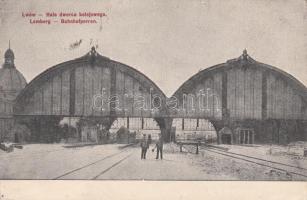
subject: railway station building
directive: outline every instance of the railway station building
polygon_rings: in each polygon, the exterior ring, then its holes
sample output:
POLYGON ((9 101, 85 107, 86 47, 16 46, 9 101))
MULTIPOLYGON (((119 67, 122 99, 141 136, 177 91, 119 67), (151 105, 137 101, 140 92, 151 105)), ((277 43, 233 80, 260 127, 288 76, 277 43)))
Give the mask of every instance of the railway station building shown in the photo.
POLYGON ((77 142, 83 142, 89 140, 97 141, 101 134, 124 126, 132 131, 136 132, 136 139, 143 133, 152 133, 154 138, 160 132, 166 142, 178 139, 194 140, 199 139, 212 142, 234 144, 244 144, 263 143, 286 144, 295 141, 307 141, 307 90, 305 86, 291 75, 273 66, 256 61, 245 51, 238 57, 205 69, 199 72, 183 83, 171 97, 167 97, 163 92, 152 80, 142 73, 129 66, 100 55, 93 47, 87 54, 79 58, 58 64, 44 71, 27 84, 24 78, 14 65, 14 54, 10 49, 6 52, 5 63, 0 71, 1 97, 6 102, 10 102, 9 106, 1 102, 1 110, 3 106, 8 112, 1 112, 1 123, 9 118, 14 126, 26 127, 31 134, 31 141, 40 142, 56 142, 71 136, 77 142), (177 108, 173 105, 184 105, 177 108), (76 119, 75 124, 70 123, 76 119))

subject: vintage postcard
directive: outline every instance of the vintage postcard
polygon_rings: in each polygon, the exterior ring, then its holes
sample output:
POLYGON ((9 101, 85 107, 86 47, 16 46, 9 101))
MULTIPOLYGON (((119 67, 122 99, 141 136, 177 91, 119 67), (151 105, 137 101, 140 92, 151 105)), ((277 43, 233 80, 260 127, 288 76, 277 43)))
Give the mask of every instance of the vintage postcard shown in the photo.
MULTIPOLYGON (((89 184, 103 185, 107 183, 120 185, 125 181, 145 188, 152 184, 184 184, 175 188, 197 188, 199 184, 218 185, 228 181, 230 187, 239 184, 261 184, 253 181, 271 181, 272 185, 283 181, 293 187, 296 181, 301 192, 294 195, 306 194, 307 164, 307 2, 302 0, 292 1, 276 0, 272 1, 234 0, 167 0, 93 0, 89 1, 75 0, 62 1, 58 0, 0 0, 0 170, 0 199, 17 199, 7 187, 17 187, 21 180, 28 180, 29 184, 51 185, 58 188, 60 184, 84 184, 85 180, 98 180, 89 184), (65 183, 56 180, 70 180, 65 183)), ((85 186, 81 191, 88 193, 85 186)))

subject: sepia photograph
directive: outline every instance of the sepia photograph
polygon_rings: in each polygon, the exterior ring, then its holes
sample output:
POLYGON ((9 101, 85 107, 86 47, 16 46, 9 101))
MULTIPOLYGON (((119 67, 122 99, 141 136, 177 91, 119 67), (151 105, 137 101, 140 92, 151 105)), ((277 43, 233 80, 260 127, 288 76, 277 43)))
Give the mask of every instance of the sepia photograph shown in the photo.
MULTIPOLYGON (((67 180, 71 181, 98 180, 97 184, 108 181, 161 182, 224 181, 251 183, 255 181, 292 182, 306 183, 307 177, 307 10, 307 2, 303 0, 292 1, 278 0, 267 1, 237 0, 166 0, 89 0, 61 0, 0 0, 0 178, 5 186, 6 180, 42 180, 46 181, 67 180)), ((3 196, 0 181, 0 199, 15 199, 3 196)))

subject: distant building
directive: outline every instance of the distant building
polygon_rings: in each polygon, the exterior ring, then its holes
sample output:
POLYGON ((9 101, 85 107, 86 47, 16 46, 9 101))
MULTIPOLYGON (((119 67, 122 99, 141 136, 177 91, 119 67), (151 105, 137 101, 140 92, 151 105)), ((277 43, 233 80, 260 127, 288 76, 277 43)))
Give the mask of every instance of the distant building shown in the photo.
POLYGON ((13 114, 13 107, 14 101, 17 96, 20 92, 26 85, 26 81, 24 77, 16 68, 14 61, 14 55, 13 51, 9 48, 4 55, 4 63, 0 70, 0 141, 13 141, 18 142, 23 139, 21 135, 19 135, 18 131, 13 131, 14 123, 13 114), (12 131, 16 133, 15 135, 12 131))

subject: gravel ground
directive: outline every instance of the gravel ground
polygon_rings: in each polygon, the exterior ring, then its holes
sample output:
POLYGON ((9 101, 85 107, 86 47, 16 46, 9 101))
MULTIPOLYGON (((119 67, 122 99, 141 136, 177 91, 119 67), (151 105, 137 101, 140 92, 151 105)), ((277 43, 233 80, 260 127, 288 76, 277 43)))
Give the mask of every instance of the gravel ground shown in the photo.
MULTIPOLYGON (((226 179, 222 178, 222 180, 265 180, 265 181, 272 180, 286 181, 295 180, 307 180, 306 178, 300 176, 292 175, 283 171, 273 169, 269 167, 266 167, 247 162, 245 161, 239 160, 203 150, 201 150, 199 156, 191 153, 186 153, 192 162, 191 165, 197 165, 203 167, 203 172, 209 174, 217 176, 215 180, 221 180, 220 177, 228 176, 231 179, 226 179)), ((287 164, 297 164, 297 161, 293 161, 290 157, 283 158, 279 157, 272 160, 273 155, 267 155, 263 152, 267 151, 258 151, 253 147, 246 147, 228 146, 230 148, 229 152, 234 152, 256 157, 270 160, 278 161, 282 161, 287 164), (245 149, 249 148, 249 152, 245 149)), ((298 166, 302 166, 301 162, 298 166)), ((304 172, 306 175, 306 171, 301 171, 304 172)))
MULTIPOLYGON (((97 161, 107 156, 116 154, 116 156, 85 168, 75 173, 70 174, 62 179, 91 179, 95 176, 97 179, 112 180, 288 180, 302 180, 301 177, 292 176, 284 172, 265 167, 206 151, 201 150, 199 154, 183 152, 180 154, 178 145, 172 144, 164 144, 164 160, 155 160, 156 152, 152 152, 153 145, 148 151, 146 160, 140 160, 141 150, 139 146, 135 146, 127 147, 125 153, 117 155, 121 150, 120 145, 104 145, 88 146, 73 148, 65 148, 63 144, 32 144, 30 145, 25 145, 23 149, 15 149, 14 152, 8 153, 0 151, 0 179, 52 179, 73 170, 97 161)), ((267 160, 275 155, 267 155, 265 147, 249 147, 231 146, 230 152, 244 152, 249 155, 258 156, 264 156, 267 160)), ((274 158, 278 160, 290 159, 294 163, 291 157, 283 157, 280 155, 274 158)), ((298 161, 304 165, 304 160, 298 161)))

